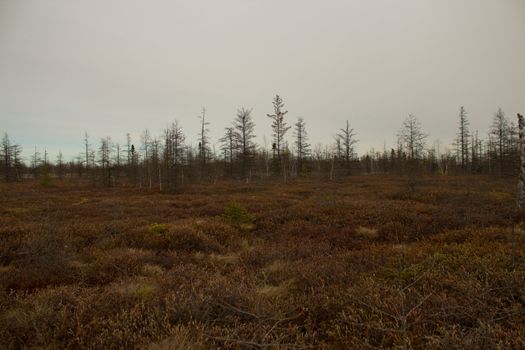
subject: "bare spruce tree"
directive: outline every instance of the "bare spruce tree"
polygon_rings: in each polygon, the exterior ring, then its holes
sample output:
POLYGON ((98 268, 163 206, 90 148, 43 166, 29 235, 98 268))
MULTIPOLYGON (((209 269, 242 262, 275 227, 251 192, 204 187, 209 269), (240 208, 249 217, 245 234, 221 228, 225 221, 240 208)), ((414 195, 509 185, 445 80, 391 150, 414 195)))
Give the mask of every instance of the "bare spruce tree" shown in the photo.
POLYGON ((138 153, 135 148, 134 144, 131 144, 130 151, 130 170, 133 183, 136 187, 138 180, 138 163, 139 157, 138 153))
POLYGON ((236 142, 235 132, 233 127, 226 127, 225 130, 224 135, 219 141, 221 144, 221 149, 224 155, 224 160, 227 165, 227 172, 229 177, 232 177, 234 172, 234 160, 235 150, 237 147, 236 142))
POLYGON ((11 142, 7 133, 4 133, 3 137, 2 137, 0 153, 1 159, 1 164, 3 172, 3 176, 5 181, 9 181, 11 179, 11 175, 13 164, 13 155, 11 142))
POLYGON ((57 173, 59 179, 62 179, 64 175, 65 166, 64 165, 64 158, 61 150, 59 150, 56 161, 56 165, 57 173))
MULTIPOLYGON (((143 164, 145 168, 146 180, 149 188, 151 189, 153 185, 152 183, 151 164, 151 145, 152 139, 149 130, 145 129, 142 134, 141 138, 143 157, 143 164)), ((141 180, 141 186, 142 184, 142 178, 141 180)))
POLYGON ((506 118, 504 113, 501 108, 498 108, 498 111, 495 113, 492 125, 490 131, 490 136, 493 141, 493 147, 495 148, 496 156, 498 161, 498 165, 499 173, 502 174, 504 166, 504 159, 506 151, 506 147, 509 139, 509 132, 510 128, 508 120, 506 118))
POLYGON ((281 156, 285 148, 285 142, 284 138, 286 133, 290 128, 285 122, 284 118, 288 111, 283 111, 284 103, 280 96, 276 95, 273 101, 274 114, 267 114, 268 117, 272 119, 272 130, 273 142, 272 146, 274 162, 274 166, 277 172, 281 172, 281 156))
POLYGON ((16 143, 11 145, 12 152, 13 166, 16 180, 19 181, 21 180, 22 169, 23 165, 22 158, 22 146, 16 143))
POLYGON ((115 151, 114 160, 114 178, 115 184, 119 181, 120 177, 121 163, 121 147, 119 143, 116 143, 114 147, 115 151))
POLYGON ((34 149, 34 151, 31 157, 30 164, 32 172, 34 178, 37 178, 38 174, 39 166, 40 168, 41 162, 40 154, 38 151, 36 146, 34 149))
POLYGON ((200 123, 199 142, 198 146, 199 158, 204 172, 204 168, 210 156, 209 137, 209 131, 208 127, 210 123, 206 121, 206 110, 204 107, 200 116, 199 115, 200 123))
POLYGON ((162 174, 160 154, 161 152, 161 145, 159 139, 155 137, 151 142, 151 164, 152 178, 154 178, 159 186, 159 190, 162 191, 163 187, 162 182, 162 174))
POLYGON ((517 196, 516 203, 518 214, 520 214, 523 209, 523 203, 525 196, 525 120, 523 116, 519 113, 517 114, 518 122, 519 137, 520 153, 520 165, 517 196))
POLYGON ((165 131, 164 160, 166 171, 166 179, 168 187, 173 190, 176 186, 179 175, 182 175, 183 158, 185 137, 182 128, 176 120, 165 131))
POLYGON ((340 132, 337 136, 340 141, 339 147, 342 146, 346 172, 349 175, 351 172, 351 163, 353 159, 354 153, 354 145, 358 142, 355 138, 355 133, 353 128, 350 128, 349 122, 347 119, 345 128, 340 128, 340 132))
POLYGON ((308 142, 308 136, 306 130, 306 123, 302 117, 298 117, 297 121, 294 125, 295 146, 297 154, 296 153, 297 161, 297 173, 300 174, 304 173, 306 171, 305 166, 305 161, 309 156, 311 151, 310 146, 308 142))
POLYGON ((405 152, 407 153, 408 159, 407 163, 408 177, 408 186, 411 193, 415 192, 418 179, 417 175, 419 168, 419 163, 423 156, 423 151, 425 147, 425 143, 427 136, 422 130, 420 122, 414 115, 410 114, 404 121, 398 135, 399 148, 403 157, 405 157, 405 152))
POLYGON ((470 136, 469 127, 469 123, 467 118, 467 114, 464 106, 461 105, 459 115, 459 128, 457 138, 459 153, 461 167, 464 172, 468 166, 469 158, 469 146, 470 148, 469 141, 470 136))
POLYGON ((398 134, 400 144, 404 150, 408 152, 409 159, 414 160, 420 159, 423 154, 426 139, 428 135, 422 131, 421 123, 419 121, 414 115, 410 114, 403 122, 402 126, 398 134))
POLYGON ((111 186, 111 156, 113 145, 110 137, 101 138, 98 153, 98 162, 100 167, 102 184, 105 186, 111 186))
POLYGON ((238 110, 233 125, 233 134, 235 138, 235 142, 237 149, 239 159, 241 163, 241 171, 244 179, 248 180, 248 173, 253 161, 255 150, 255 144, 253 140, 255 137, 255 125, 251 115, 252 109, 248 109, 243 107, 238 110))
POLYGON ((89 171, 90 165, 90 152, 91 154, 89 140, 89 136, 86 131, 84 134, 84 143, 85 159, 84 166, 85 164, 86 175, 89 171))

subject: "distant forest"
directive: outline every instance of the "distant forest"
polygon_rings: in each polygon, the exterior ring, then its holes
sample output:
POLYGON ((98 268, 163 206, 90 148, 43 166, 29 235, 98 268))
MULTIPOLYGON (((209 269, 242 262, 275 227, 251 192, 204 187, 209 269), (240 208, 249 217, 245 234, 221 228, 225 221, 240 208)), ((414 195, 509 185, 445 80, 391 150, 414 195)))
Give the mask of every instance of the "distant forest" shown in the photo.
POLYGON ((6 132, 2 137, 0 153, 0 166, 2 177, 5 181, 20 181, 24 179, 38 179, 44 184, 48 184, 54 179, 82 179, 99 186, 116 186, 125 185, 164 190, 172 190, 186 183, 213 181, 220 179, 234 179, 246 181, 265 179, 276 179, 283 181, 298 177, 312 177, 331 180, 354 174, 375 174, 379 173, 404 175, 425 174, 482 174, 517 175, 519 160, 519 142, 517 125, 506 117, 500 107, 495 114, 488 133, 484 138, 469 129, 468 114, 464 107, 459 107, 455 140, 451 148, 442 154, 438 147, 427 145, 427 135, 416 116, 410 115, 404 120, 397 134, 397 147, 358 155, 353 148, 358 141, 355 131, 348 122, 342 126, 331 144, 312 146, 308 138, 307 123, 301 118, 290 121, 282 98, 277 95, 273 100, 273 113, 267 115, 272 129, 272 142, 269 146, 255 144, 255 128, 250 109, 240 108, 231 124, 224 129, 224 136, 219 139, 219 150, 211 144, 209 134, 209 122, 204 109, 199 117, 200 129, 196 146, 190 146, 179 123, 175 121, 159 135, 154 136, 146 129, 138 140, 132 140, 128 133, 126 144, 113 143, 110 136, 95 142, 85 133, 82 150, 76 158, 66 161, 60 151, 56 159, 49 159, 47 151, 35 149, 27 161, 22 158, 22 147, 10 139, 6 132))

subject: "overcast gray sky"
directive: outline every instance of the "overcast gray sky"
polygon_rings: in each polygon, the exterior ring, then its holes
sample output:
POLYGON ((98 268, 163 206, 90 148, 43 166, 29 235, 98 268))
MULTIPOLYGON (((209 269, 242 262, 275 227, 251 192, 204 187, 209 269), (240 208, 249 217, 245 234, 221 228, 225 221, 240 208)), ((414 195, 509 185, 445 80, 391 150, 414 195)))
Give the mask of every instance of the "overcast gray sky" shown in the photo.
POLYGON ((87 131, 95 143, 100 137, 111 136, 115 141, 124 142, 126 131, 136 138, 146 126, 154 134, 159 134, 166 125, 177 118, 181 123, 189 140, 195 140, 198 128, 197 116, 203 106, 207 108, 214 143, 240 106, 252 107, 259 139, 270 134, 270 122, 266 114, 272 112, 271 98, 278 92, 284 99, 290 124, 300 115, 305 119, 312 143, 329 143, 347 118, 358 134, 358 151, 362 153, 373 147, 393 146, 399 125, 409 112, 420 119, 430 141, 440 139, 443 144, 450 143, 456 130, 459 105, 465 105, 473 129, 485 134, 499 105, 513 120, 517 112, 525 113, 525 0, 232 0, 76 0, 0 0, 0 128, 25 147, 26 156, 35 145, 54 154, 60 147, 69 157, 81 151, 83 132, 87 131))

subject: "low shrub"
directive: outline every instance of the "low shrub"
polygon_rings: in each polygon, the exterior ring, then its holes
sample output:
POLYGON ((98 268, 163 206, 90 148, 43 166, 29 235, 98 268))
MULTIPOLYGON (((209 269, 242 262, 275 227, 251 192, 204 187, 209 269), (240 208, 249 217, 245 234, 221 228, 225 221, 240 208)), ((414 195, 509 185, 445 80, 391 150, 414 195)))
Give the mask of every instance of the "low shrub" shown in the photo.
POLYGON ((378 237, 378 230, 361 226, 356 229, 356 237, 360 238, 361 239, 374 239, 378 237))
POLYGON ((232 201, 228 207, 226 207, 222 215, 222 218, 232 224, 237 225, 253 225, 254 221, 254 217, 248 213, 246 209, 237 203, 236 201, 232 201))
POLYGON ((149 226, 149 232, 153 234, 158 234, 160 235, 166 233, 167 229, 166 225, 157 223, 154 223, 149 226))

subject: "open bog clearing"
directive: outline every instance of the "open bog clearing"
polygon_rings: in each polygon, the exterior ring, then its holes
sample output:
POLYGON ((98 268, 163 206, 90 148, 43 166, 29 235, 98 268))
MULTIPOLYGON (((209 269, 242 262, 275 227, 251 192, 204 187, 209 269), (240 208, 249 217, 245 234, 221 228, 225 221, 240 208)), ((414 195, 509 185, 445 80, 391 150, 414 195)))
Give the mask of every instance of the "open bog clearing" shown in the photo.
POLYGON ((351 348, 400 347, 443 349, 450 347, 476 349, 525 347, 524 232, 512 229, 515 180, 480 176, 423 177, 410 187, 405 178, 382 176, 355 176, 339 182, 296 181, 288 184, 222 182, 185 187, 176 193, 158 193, 129 188, 96 188, 59 184, 45 189, 36 183, 0 184, 0 348, 38 347, 49 348, 127 348, 144 347, 153 349, 224 348, 351 348))

